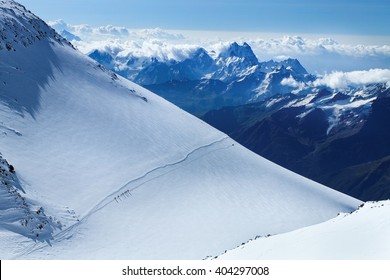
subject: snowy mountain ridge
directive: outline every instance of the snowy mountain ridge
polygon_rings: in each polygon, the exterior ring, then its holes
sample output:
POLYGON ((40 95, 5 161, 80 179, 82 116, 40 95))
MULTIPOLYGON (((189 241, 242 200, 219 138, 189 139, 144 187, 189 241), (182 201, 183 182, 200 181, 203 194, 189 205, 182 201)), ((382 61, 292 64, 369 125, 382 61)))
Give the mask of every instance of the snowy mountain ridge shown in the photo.
POLYGON ((29 11, 22 5, 16 2, 12 1, 0 0, 0 13, 2 17, 2 21, 0 23, 0 35, 1 39, 0 44, 0 51, 2 50, 15 51, 16 45, 27 47, 33 45, 34 42, 49 38, 60 43, 65 43, 72 46, 70 42, 67 41, 60 36, 50 27, 36 16, 29 11))
POLYGON ((162 60, 154 57, 139 57, 123 52, 118 53, 114 50, 95 50, 89 53, 89 56, 95 59, 110 69, 133 81, 143 85, 147 85, 166 82, 172 80, 190 80, 213 79, 229 82, 235 81, 250 73, 259 71, 265 73, 271 72, 283 66, 289 71, 303 75, 309 74, 296 59, 288 59, 278 62, 273 61, 259 62, 257 58, 248 44, 244 42, 241 46, 233 41, 226 49, 222 49, 215 57, 215 52, 207 52, 204 48, 199 48, 189 53, 188 57, 182 60, 166 59, 162 60), (192 75, 192 68, 197 68, 198 75, 192 75), (158 65, 162 65, 166 68, 158 70, 158 65), (150 80, 146 79, 148 74, 150 80), (165 72, 168 71, 168 76, 165 72), (160 77, 166 77, 161 79, 160 77))
POLYGON ((315 110, 320 110, 325 113, 328 126, 325 133, 328 135, 333 132, 340 130, 346 127, 361 124, 368 118, 372 105, 375 100, 380 99, 389 95, 389 87, 385 84, 373 84, 360 88, 349 88, 343 91, 335 90, 330 91, 328 88, 315 89, 305 95, 292 96, 284 98, 280 96, 270 98, 266 101, 267 107, 278 105, 278 102, 291 98, 289 102, 280 108, 284 108, 305 107, 304 111, 297 117, 302 119, 315 110))
POLYGON ((389 243, 390 227, 388 220, 390 213, 390 200, 384 201, 373 201, 362 204, 356 211, 349 213, 341 213, 335 218, 323 223, 280 235, 260 237, 225 253, 217 257, 224 260, 231 259, 235 260, 242 259, 252 260, 255 259, 294 259, 309 260, 307 259, 354 260, 381 259, 388 260, 390 253, 390 247, 389 243))
MULTIPOLYGON (((254 154, 224 134, 149 91, 111 72, 65 43, 49 37, 36 41, 28 47, 16 43, 12 51, 0 50, 0 144, 2 156, 14 166, 23 192, 23 197, 37 222, 37 226, 53 217, 53 227, 42 225, 43 229, 51 229, 40 241, 25 233, 18 223, 22 216, 12 215, 12 221, 0 223, 0 257, 26 259, 201 259, 209 255, 216 255, 256 235, 282 233, 328 220, 340 213, 354 210, 362 202, 297 175, 254 154), (9 223, 18 224, 18 230, 10 230, 9 223)), ((7 188, 2 188, 1 200, 11 208, 28 210, 22 204, 14 201, 7 188)), ((19 6, 10 0, 2 1, 11 9, 4 9, 0 15, 2 27, 19 6)), ((22 30, 29 17, 22 12, 17 15, 12 29, 6 29, 7 35, 14 30, 22 30)), ((10 166, 3 162, 4 171, 10 172, 10 166)), ((28 31, 34 26, 25 26, 28 31)))

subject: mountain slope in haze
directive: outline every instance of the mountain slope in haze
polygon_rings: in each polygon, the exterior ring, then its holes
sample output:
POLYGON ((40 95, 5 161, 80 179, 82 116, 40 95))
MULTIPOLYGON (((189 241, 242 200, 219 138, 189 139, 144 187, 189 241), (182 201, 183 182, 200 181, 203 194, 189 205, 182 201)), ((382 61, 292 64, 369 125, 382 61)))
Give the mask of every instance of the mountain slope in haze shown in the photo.
MULTIPOLYGON (((0 27, 5 32, 12 47, 0 49, 0 146, 2 157, 13 165, 25 199, 32 207, 38 206, 45 215, 61 226, 53 229, 49 238, 37 241, 0 224, 0 257, 28 259, 195 259, 218 254, 256 235, 281 233, 327 220, 342 212, 353 210, 362 202, 290 172, 256 155, 215 129, 152 93, 116 75, 77 51, 43 22, 20 5, 10 0, 1 0, 0 27), (43 36, 27 45, 12 39, 32 36, 37 33, 43 36), (29 23, 31 18, 36 24, 29 23)), ((6 192, 1 191, 3 201, 8 201, 6 192)))
POLYGON ((339 260, 343 259, 352 260, 383 259, 388 260, 390 257, 390 225, 389 221, 390 211, 390 200, 385 201, 368 202, 363 205, 357 210, 351 213, 344 213, 333 219, 323 223, 276 236, 262 237, 249 242, 218 257, 218 259, 234 259, 232 260, 245 259, 249 260, 258 259, 322 259, 339 260))

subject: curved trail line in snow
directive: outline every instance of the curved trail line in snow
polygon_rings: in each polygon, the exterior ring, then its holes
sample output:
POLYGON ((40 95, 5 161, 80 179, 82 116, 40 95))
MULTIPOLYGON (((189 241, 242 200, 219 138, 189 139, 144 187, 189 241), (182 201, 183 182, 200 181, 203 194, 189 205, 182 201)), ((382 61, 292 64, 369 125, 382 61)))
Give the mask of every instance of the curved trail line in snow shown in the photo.
MULTIPOLYGON (((85 215, 83 219, 89 216, 103 208, 108 204, 114 201, 114 197, 115 197, 119 194, 125 190, 125 188, 134 183, 140 181, 148 176, 153 173, 170 167, 178 165, 188 160, 188 158, 197 152, 222 142, 230 138, 229 137, 225 137, 221 139, 205 145, 199 147, 188 153, 185 157, 178 161, 160 166, 148 171, 143 175, 137 178, 130 180, 117 190, 110 194, 100 202, 85 215)), ((150 179, 137 186, 130 189, 129 188, 130 192, 138 188, 145 183, 162 176, 170 172, 169 170, 167 173, 164 173, 150 179)), ((211 151, 213 152, 220 149, 218 149, 211 151)))
MULTIPOLYGON (((226 136, 220 139, 199 147, 195 149, 190 152, 184 157, 178 161, 159 166, 148 171, 143 175, 129 181, 120 187, 120 188, 108 195, 91 209, 88 213, 77 222, 64 230, 59 232, 53 236, 54 240, 51 244, 34 243, 28 248, 27 248, 21 253, 16 256, 15 259, 25 256, 31 253, 44 248, 65 239, 69 239, 73 235, 71 232, 84 222, 90 217, 94 214, 102 209, 111 203, 115 202, 114 198, 127 189, 126 188, 135 183, 141 181, 149 176, 154 173, 168 168, 177 166, 177 167, 166 172, 159 174, 150 178, 128 190, 131 192, 139 188, 145 184, 151 181, 161 177, 176 170, 182 166, 184 166, 179 164, 186 162, 191 156, 204 149, 206 149, 230 139, 231 138, 226 136)), ((206 155, 219 150, 223 149, 227 149, 233 146, 230 144, 226 146, 212 150, 194 159, 189 162, 192 162, 206 155)))

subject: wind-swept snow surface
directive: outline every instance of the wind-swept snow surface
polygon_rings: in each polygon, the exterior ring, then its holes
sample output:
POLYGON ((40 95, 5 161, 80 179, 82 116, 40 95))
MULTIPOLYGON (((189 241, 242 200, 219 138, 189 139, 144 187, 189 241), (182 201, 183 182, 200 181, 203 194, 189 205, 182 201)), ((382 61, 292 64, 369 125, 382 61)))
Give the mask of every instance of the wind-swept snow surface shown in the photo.
POLYGON ((54 229, 51 240, 37 241, 9 230, 0 224, 0 258, 75 259, 197 259, 216 255, 256 235, 277 234, 324 221, 336 216, 338 212, 353 211, 361 202, 292 173, 252 153, 215 129, 148 91, 110 72, 75 50, 42 22, 29 26, 29 19, 36 17, 11 0, 1 0, 0 25, 11 47, 0 49, 0 147, 3 157, 14 166, 26 199, 44 210, 45 214, 62 226, 54 229), (17 39, 29 37, 32 31, 42 35, 38 39, 26 46, 17 39))
POLYGON ((228 252, 217 258, 222 259, 320 259, 390 259, 390 200, 386 201, 368 202, 357 210, 349 214, 341 214, 336 218, 320 224, 297 230, 292 232, 255 240, 228 252))

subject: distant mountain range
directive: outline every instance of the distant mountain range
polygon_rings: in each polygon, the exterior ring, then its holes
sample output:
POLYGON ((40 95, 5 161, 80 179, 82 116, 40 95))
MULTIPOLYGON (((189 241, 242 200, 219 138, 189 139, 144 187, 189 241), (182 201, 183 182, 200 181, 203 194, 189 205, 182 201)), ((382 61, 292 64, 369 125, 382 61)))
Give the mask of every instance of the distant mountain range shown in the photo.
POLYGON ((259 62, 257 58, 248 44, 239 45, 235 42, 220 53, 208 52, 202 48, 197 49, 187 58, 181 61, 171 60, 161 61, 152 57, 136 57, 131 54, 125 58, 106 51, 94 50, 88 55, 107 68, 149 89, 191 113, 199 115, 213 109, 221 108, 225 106, 240 105, 260 100, 277 92, 288 93, 295 88, 280 84, 283 79, 290 78, 297 82, 306 82, 315 80, 315 76, 308 74, 302 65, 295 59, 289 59, 279 62, 273 61, 259 62))
POLYGON ((371 84, 363 86, 349 85, 342 89, 336 89, 317 83, 317 77, 308 73, 297 59, 259 62, 249 45, 232 43, 229 47, 218 53, 200 48, 192 53, 189 57, 181 61, 172 60, 160 61, 154 58, 138 58, 131 55, 124 59, 113 54, 96 50, 89 55, 108 68, 140 84, 186 110, 198 116, 215 127, 226 133, 251 150, 291 170, 363 200, 390 198, 390 137, 389 86, 385 84, 371 84))

